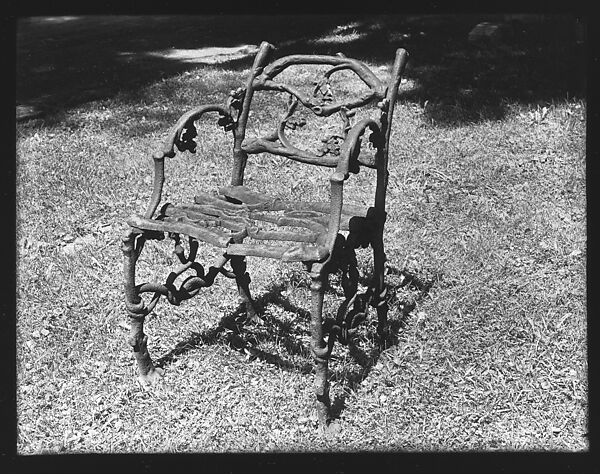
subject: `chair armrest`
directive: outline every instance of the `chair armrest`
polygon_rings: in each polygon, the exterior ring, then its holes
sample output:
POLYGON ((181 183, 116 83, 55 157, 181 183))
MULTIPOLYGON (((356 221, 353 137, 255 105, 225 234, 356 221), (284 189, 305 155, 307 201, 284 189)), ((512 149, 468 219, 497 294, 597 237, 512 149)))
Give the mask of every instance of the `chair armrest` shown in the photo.
POLYGON ((346 139, 342 145, 337 167, 334 172, 330 177, 331 191, 330 214, 326 246, 327 244, 331 252, 340 229, 340 225, 343 203, 343 187, 344 181, 348 178, 351 171, 358 172, 358 157, 360 150, 359 142, 361 137, 365 132, 367 128, 371 129, 373 133, 381 134, 381 125, 379 121, 374 119, 366 118, 354 125, 348 132, 346 139))
POLYGON ((349 130, 346 138, 341 147, 337 166, 332 178, 342 182, 348 179, 350 171, 357 173, 359 164, 357 159, 360 151, 359 145, 360 139, 365 132, 367 128, 371 129, 373 133, 381 135, 381 124, 378 120, 367 118, 360 121, 349 130))
POLYGON ((230 112, 226 106, 215 104, 209 104, 196 107, 182 115, 171 129, 161 148, 153 154, 153 159, 160 159, 166 157, 171 158, 175 156, 175 152, 174 147, 178 141, 180 141, 182 131, 191 123, 198 119, 204 114, 208 112, 218 112, 221 116, 234 122, 230 112))
MULTIPOLYGON (((154 178, 152 195, 146 211, 144 217, 150 220, 156 210, 161 199, 165 176, 164 167, 164 158, 167 157, 171 158, 175 156, 175 145, 181 150, 186 148, 193 152, 196 150, 181 142, 181 135, 184 129, 188 128, 194 121, 198 119, 204 114, 208 112, 218 112, 225 120, 224 124, 227 131, 229 124, 234 122, 233 118, 228 107, 216 104, 209 104, 196 107, 182 115, 170 130, 167 137, 160 148, 152 154, 154 162, 154 178)), ((229 128, 233 130, 235 134, 235 129, 229 128)))

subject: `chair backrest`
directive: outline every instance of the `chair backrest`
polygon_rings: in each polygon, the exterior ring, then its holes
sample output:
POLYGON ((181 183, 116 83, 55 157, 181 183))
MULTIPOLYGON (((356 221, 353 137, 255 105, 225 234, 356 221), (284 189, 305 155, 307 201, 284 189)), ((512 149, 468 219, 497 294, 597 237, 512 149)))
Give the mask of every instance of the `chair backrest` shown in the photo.
POLYGON ((358 161, 361 165, 373 168, 380 167, 387 171, 388 149, 392 115, 402 74, 407 60, 406 50, 398 49, 388 82, 384 84, 364 63, 339 54, 335 56, 321 55, 290 55, 268 62, 274 47, 263 41, 258 51, 245 87, 232 92, 229 101, 229 108, 237 112, 234 148, 234 164, 231 185, 241 185, 248 155, 266 152, 306 163, 329 167, 337 167, 339 159, 339 146, 353 126, 352 120, 357 110, 376 103, 376 119, 380 133, 373 141, 373 156, 359 156, 358 161), (256 91, 273 91, 287 94, 287 109, 273 130, 264 135, 252 138, 246 137, 249 114, 253 104, 253 98, 256 91), (317 151, 306 150, 293 144, 286 132, 304 124, 305 118, 298 118, 298 106, 302 106, 314 116, 324 118, 339 114, 340 131, 320 140, 325 144, 317 151), (288 68, 299 65, 320 65, 328 67, 313 83, 312 93, 307 93, 295 85, 277 80, 288 68), (341 71, 351 71, 360 79, 364 90, 356 94, 348 93, 342 99, 332 89, 332 75, 341 71))

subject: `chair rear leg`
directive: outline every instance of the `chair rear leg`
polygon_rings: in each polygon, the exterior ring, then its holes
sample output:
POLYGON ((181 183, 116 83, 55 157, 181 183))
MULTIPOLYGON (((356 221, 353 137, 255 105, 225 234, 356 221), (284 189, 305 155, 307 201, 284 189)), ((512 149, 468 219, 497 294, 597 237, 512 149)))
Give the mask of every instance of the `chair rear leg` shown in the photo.
POLYGON ((310 286, 312 303, 311 308, 311 347, 315 363, 315 382, 314 389, 316 397, 316 405, 319 423, 324 428, 327 426, 331 418, 330 413, 330 408, 331 404, 329 396, 328 369, 328 364, 330 353, 330 349, 324 340, 322 311, 324 299, 325 288, 327 283, 328 275, 322 272, 322 265, 315 264, 311 272, 311 277, 312 281, 310 286))
POLYGON ((247 266, 245 257, 237 256, 232 256, 230 260, 231 266, 235 276, 239 294, 245 306, 246 312, 246 322, 261 322, 261 320, 257 313, 254 302, 251 296, 249 286, 251 280, 250 276, 246 270, 247 266))
POLYGON ((374 256, 374 271, 372 287, 373 287, 373 299, 371 304, 376 308, 378 320, 377 331, 380 342, 384 342, 388 334, 388 313, 389 307, 387 301, 387 289, 385 283, 385 265, 386 257, 384 249, 383 236, 383 231, 376 233, 371 243, 373 248, 374 256))
POLYGON ((139 243, 138 249, 135 248, 135 242, 137 234, 129 231, 122 239, 122 249, 124 256, 125 300, 131 327, 128 342, 133 348, 138 368, 138 377, 140 381, 144 385, 155 382, 160 379, 164 371, 161 368, 155 367, 147 349, 147 337, 143 331, 143 324, 148 311, 135 288, 135 266, 143 243, 139 243))

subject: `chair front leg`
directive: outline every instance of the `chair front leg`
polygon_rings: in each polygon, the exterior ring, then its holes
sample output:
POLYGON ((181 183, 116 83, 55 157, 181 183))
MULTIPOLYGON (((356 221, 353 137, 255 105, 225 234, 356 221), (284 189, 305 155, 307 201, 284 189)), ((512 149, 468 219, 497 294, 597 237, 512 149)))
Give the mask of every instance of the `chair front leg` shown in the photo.
POLYGON ((123 244, 122 249, 124 256, 125 298, 126 306, 130 321, 131 327, 128 342, 133 348, 138 370, 138 377, 141 383, 145 385, 158 381, 165 371, 161 368, 155 367, 147 348, 147 342, 148 338, 143 331, 143 326, 147 310, 142 300, 135 289, 135 268, 136 264, 142 244, 138 244, 138 249, 135 248, 135 242, 137 234, 133 232, 129 232, 122 239, 123 244))
POLYGON ((144 334, 143 329, 144 317, 132 317, 130 314, 130 320, 131 328, 128 342, 133 347, 134 355, 136 359, 138 370, 138 378, 143 385, 147 385, 159 381, 164 373, 164 369, 155 366, 149 354, 147 347, 148 336, 144 334))
POLYGON ((315 363, 315 376, 314 389, 316 397, 316 406, 320 425, 324 428, 327 426, 330 420, 330 405, 328 375, 328 362, 330 354, 330 349, 324 340, 322 311, 324 299, 324 294, 328 279, 328 273, 324 272, 322 264, 314 264, 310 274, 312 282, 310 287, 312 303, 311 308, 311 348, 315 363))

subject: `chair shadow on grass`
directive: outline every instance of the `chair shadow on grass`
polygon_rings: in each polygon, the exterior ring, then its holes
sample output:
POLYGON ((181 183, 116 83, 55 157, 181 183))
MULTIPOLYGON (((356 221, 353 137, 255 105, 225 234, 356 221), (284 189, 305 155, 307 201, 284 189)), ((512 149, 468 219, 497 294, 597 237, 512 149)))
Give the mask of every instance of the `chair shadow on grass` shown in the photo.
MULTIPOLYGON (((202 332, 193 332, 170 351, 155 361, 156 366, 165 367, 182 355, 202 345, 225 343, 235 350, 246 354, 249 361, 257 359, 276 366, 286 371, 295 371, 305 374, 311 373, 314 366, 309 345, 300 341, 296 334, 310 334, 310 311, 293 303, 283 292, 289 287, 289 280, 271 284, 266 292, 253 300, 263 323, 245 323, 246 314, 244 305, 240 304, 236 310, 224 316, 216 327, 202 332), (285 322, 265 311, 271 305, 296 315, 292 324, 285 322), (276 341, 291 358, 285 358, 278 354, 257 348, 261 341, 268 342, 276 341)), ((419 302, 427 295, 435 280, 423 278, 404 269, 387 266, 388 303, 390 307, 389 332, 384 345, 377 343, 375 325, 377 318, 373 308, 369 313, 369 318, 361 324, 360 333, 350 338, 347 345, 349 358, 355 363, 352 369, 347 368, 348 363, 340 357, 341 344, 337 340, 331 358, 329 381, 340 383, 344 390, 332 400, 331 413, 333 419, 338 419, 343 411, 348 394, 354 391, 368 376, 383 351, 398 344, 398 334, 408 323, 411 313, 419 302), (334 362, 341 360, 340 365, 334 362)), ((327 290, 327 296, 341 301, 344 295, 339 287, 330 284, 327 290)), ((368 275, 360 280, 361 285, 366 285, 370 279, 368 275)))

